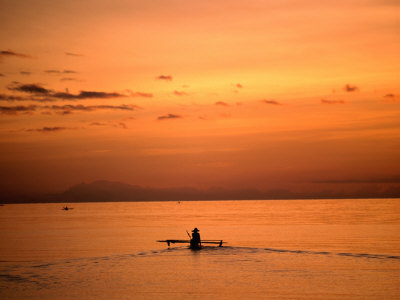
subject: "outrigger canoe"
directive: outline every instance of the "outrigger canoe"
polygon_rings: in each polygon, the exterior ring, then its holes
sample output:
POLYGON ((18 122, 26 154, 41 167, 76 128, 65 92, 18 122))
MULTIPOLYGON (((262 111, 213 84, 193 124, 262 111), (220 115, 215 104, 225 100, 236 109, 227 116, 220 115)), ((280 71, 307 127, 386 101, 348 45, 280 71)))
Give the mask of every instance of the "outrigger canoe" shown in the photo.
MULTIPOLYGON (((191 241, 189 240, 177 240, 170 239, 166 240, 157 240, 157 242, 163 242, 167 243, 168 246, 170 246, 170 244, 181 243, 185 243, 190 244, 191 241)), ((201 244, 215 244, 219 246, 220 247, 222 247, 223 243, 224 243, 223 240, 201 240, 201 244)))

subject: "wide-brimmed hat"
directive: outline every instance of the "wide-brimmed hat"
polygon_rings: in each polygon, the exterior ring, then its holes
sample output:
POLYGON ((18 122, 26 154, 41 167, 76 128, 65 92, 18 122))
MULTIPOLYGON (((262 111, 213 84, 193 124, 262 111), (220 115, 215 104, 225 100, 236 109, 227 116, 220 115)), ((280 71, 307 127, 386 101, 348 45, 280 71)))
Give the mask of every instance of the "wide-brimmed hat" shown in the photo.
POLYGON ((200 231, 196 228, 195 228, 191 231, 193 232, 197 232, 200 231))

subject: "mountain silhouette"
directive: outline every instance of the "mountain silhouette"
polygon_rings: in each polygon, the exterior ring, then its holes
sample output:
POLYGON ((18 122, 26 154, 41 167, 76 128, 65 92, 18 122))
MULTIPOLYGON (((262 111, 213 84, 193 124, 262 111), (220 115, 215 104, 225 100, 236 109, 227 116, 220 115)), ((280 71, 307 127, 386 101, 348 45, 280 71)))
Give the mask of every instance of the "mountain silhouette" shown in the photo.
POLYGON ((159 188, 145 187, 118 182, 101 180, 90 183, 82 183, 75 185, 60 193, 53 194, 31 195, 0 195, 0 203, 42 203, 75 202, 115 202, 148 201, 183 201, 206 200, 246 200, 291 199, 326 199, 355 198, 400 198, 400 188, 396 187, 390 187, 378 190, 366 189, 350 192, 329 190, 306 192, 295 192, 283 189, 276 189, 264 191, 256 189, 229 189, 218 187, 213 187, 206 189, 200 189, 189 187, 159 188))

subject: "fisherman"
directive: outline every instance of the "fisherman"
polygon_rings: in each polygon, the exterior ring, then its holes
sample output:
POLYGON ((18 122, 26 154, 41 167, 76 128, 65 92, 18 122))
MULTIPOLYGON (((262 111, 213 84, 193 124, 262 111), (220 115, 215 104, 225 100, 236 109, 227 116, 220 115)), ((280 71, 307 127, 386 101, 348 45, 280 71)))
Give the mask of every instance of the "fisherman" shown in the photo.
POLYGON ((190 241, 190 248, 193 249, 200 249, 201 247, 201 241, 199 231, 197 228, 194 228, 194 230, 192 230, 192 237, 190 241))

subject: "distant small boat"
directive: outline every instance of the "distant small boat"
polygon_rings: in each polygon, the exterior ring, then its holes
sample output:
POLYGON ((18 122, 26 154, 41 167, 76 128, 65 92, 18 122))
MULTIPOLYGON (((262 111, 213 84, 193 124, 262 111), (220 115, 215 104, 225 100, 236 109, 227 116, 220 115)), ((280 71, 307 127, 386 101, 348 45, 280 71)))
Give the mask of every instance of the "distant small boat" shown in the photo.
POLYGON ((66 210, 65 211, 73 209, 74 208, 66 206, 62 208, 62 210, 66 210))

